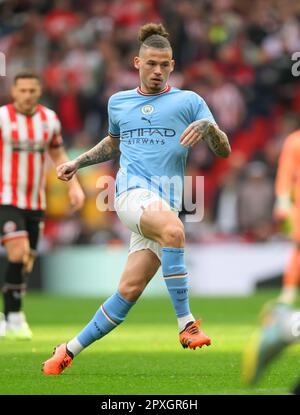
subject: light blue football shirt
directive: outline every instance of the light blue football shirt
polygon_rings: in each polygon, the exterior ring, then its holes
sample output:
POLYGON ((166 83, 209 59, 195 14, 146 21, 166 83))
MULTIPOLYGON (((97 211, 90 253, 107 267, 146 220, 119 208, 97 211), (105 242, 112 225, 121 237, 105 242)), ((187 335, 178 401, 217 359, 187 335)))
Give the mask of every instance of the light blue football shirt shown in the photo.
POLYGON ((119 92, 111 96, 108 103, 109 133, 112 137, 120 137, 120 168, 117 175, 116 184, 116 198, 125 191, 135 188, 145 188, 158 194, 169 203, 174 210, 181 210, 185 168, 189 149, 180 144, 179 139, 186 128, 195 120, 208 119, 215 123, 214 118, 203 98, 191 91, 178 89, 173 87, 167 86, 165 90, 157 94, 143 94, 139 88, 119 92))

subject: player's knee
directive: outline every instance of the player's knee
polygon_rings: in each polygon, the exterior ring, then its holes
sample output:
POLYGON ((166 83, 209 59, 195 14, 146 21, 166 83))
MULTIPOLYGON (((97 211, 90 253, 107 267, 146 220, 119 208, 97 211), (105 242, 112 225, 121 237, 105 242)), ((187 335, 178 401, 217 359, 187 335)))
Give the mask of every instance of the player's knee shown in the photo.
POLYGON ((145 287, 144 285, 137 283, 136 284, 123 282, 124 283, 121 283, 118 289, 119 293, 128 301, 135 301, 139 298, 143 291, 145 287))
POLYGON ((10 262, 15 262, 13 263, 20 262, 25 263, 28 256, 30 252, 29 243, 29 241, 25 238, 15 238, 17 239, 10 240, 5 243, 6 253, 7 251, 7 257, 10 262))
POLYGON ((26 246, 25 248, 24 244, 15 244, 14 247, 14 249, 9 249, 7 253, 8 260, 11 262, 24 262, 26 261, 27 253, 26 246))
POLYGON ((169 224, 162 230, 161 241, 161 246, 176 247, 183 247, 185 243, 185 234, 183 226, 180 224, 169 224))

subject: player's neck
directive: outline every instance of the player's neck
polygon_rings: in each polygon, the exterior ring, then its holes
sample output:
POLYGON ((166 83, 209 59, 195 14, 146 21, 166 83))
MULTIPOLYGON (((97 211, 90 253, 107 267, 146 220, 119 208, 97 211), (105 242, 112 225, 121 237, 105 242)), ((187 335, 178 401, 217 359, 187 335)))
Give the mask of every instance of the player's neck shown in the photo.
POLYGON ((144 86, 146 85, 141 84, 138 88, 138 92, 142 94, 143 95, 158 95, 168 91, 170 88, 171 87, 167 84, 162 88, 159 90, 149 90, 149 89, 144 86))
POLYGON ((34 114, 37 110, 37 104, 33 106, 33 107, 26 111, 27 110, 21 109, 23 108, 19 106, 17 102, 14 102, 13 104, 16 111, 24 115, 30 116, 34 114))

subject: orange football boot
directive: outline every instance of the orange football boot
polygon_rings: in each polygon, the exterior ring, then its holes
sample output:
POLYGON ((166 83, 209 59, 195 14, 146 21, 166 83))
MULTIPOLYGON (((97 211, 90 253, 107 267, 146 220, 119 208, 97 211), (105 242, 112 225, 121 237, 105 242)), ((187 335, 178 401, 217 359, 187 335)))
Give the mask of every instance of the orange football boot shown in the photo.
POLYGON ((211 339, 205 334, 201 331, 199 327, 198 327, 201 322, 201 320, 196 320, 198 321, 190 322, 188 323, 185 328, 181 333, 180 331, 179 338, 180 342, 184 348, 196 349, 196 347, 200 347, 201 348, 204 344, 205 345, 209 346, 211 343, 211 339))
POLYGON ((64 344, 59 345, 54 349, 53 356, 49 359, 44 362, 41 369, 45 375, 57 375, 61 374, 64 369, 70 367, 72 360, 71 356, 67 353, 66 344, 67 343, 62 343, 64 344))

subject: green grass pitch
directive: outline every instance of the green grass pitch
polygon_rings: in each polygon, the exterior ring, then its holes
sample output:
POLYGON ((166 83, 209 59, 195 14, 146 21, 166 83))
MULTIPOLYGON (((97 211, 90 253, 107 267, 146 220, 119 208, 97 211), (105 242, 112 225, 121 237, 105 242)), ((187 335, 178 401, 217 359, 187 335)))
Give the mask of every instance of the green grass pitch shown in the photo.
POLYGON ((92 345, 74 360, 71 367, 60 376, 44 376, 40 369, 41 363, 51 355, 54 346, 75 336, 91 318, 101 303, 101 299, 73 298, 34 293, 27 295, 25 303, 25 310, 34 334, 32 341, 13 341, 5 339, 0 342, 0 395, 50 395, 54 394, 75 395, 128 395, 132 394, 159 395, 164 394, 187 395, 283 394, 287 394, 300 376, 300 366, 299 361, 300 345, 295 345, 286 350, 266 371, 262 380, 255 388, 249 388, 242 384, 240 379, 241 359, 244 348, 253 330, 258 327, 258 313, 265 302, 278 294, 274 291, 265 291, 249 297, 239 298, 191 298, 191 305, 194 315, 203 319, 202 328, 212 339, 212 345, 195 351, 183 349, 178 341, 177 324, 172 307, 168 298, 141 298, 131 311, 124 323, 106 337, 92 345))

